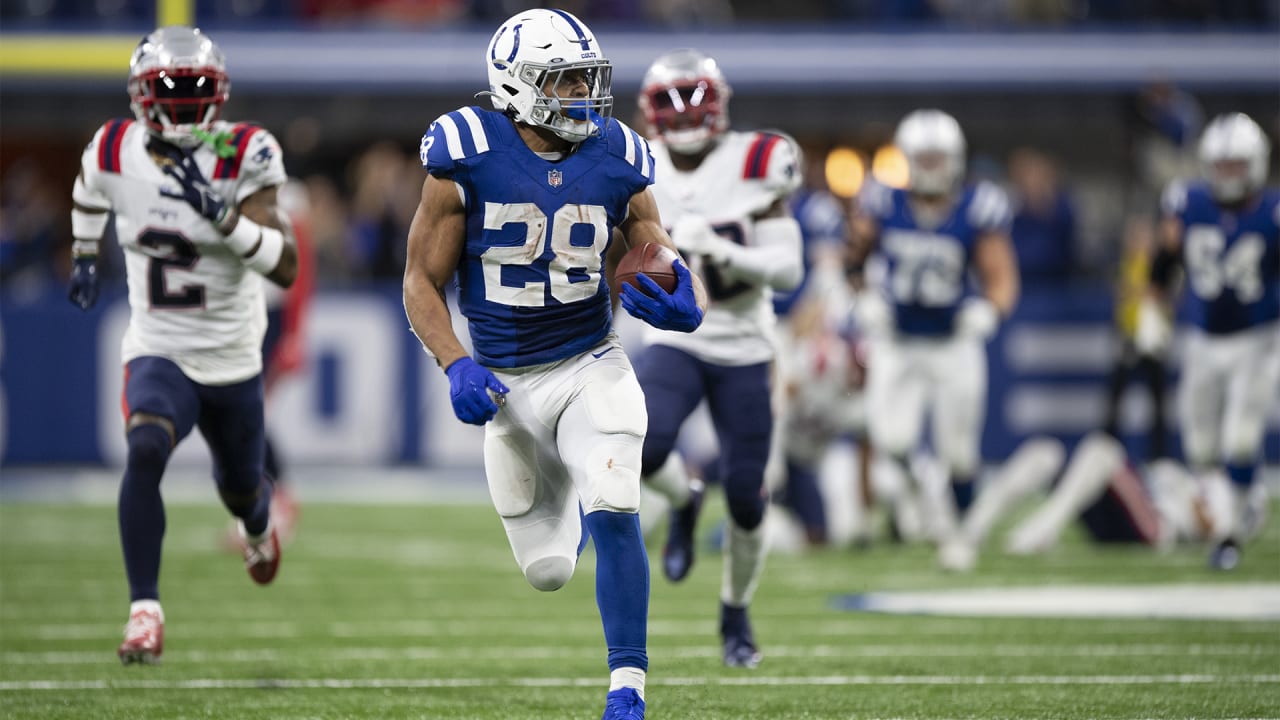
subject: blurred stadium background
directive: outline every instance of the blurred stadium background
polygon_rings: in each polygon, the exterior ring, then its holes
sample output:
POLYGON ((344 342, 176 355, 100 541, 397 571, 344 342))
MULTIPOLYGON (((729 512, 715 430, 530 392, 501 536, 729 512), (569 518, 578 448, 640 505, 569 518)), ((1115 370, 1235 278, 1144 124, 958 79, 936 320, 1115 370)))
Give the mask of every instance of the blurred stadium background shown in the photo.
MULTIPOLYGON (((3 679, 84 679, 75 663, 51 672, 16 669, 49 644, 19 629, 50 589, 74 593, 84 584, 55 571, 67 551, 102 545, 87 592, 110 603, 54 604, 54 614, 73 628, 52 648, 109 654, 124 596, 110 514, 47 509, 51 528, 95 528, 95 537, 74 543, 30 523, 16 499, 114 498, 125 449, 121 438, 119 341, 128 317, 119 251, 106 252, 107 298, 87 314, 67 303, 70 191, 82 148, 105 118, 130 116, 125 86, 129 54, 139 38, 158 24, 196 23, 227 53, 233 92, 224 116, 266 125, 283 142, 289 174, 305 189, 316 256, 316 291, 306 333, 306 363, 281 383, 268 408, 268 424, 302 497, 376 500, 484 498, 479 432, 453 420, 444 379, 408 330, 400 300, 404 241, 422 178, 416 147, 428 123, 486 86, 481 54, 496 24, 531 3, 489 0, 5 0, 0 5, 0 500, 4 500, 3 679)), ((797 137, 808 155, 807 192, 850 198, 868 175, 895 183, 905 169, 888 143, 897 120, 913 108, 933 105, 956 115, 968 136, 970 174, 1002 183, 1018 204, 1014 235, 1025 286, 1019 309, 993 343, 984 459, 997 465, 1027 436, 1046 433, 1072 444, 1106 419, 1108 377, 1125 331, 1117 319, 1117 283, 1127 248, 1140 247, 1151 231, 1162 185, 1196 170, 1194 144, 1204 120, 1226 110, 1248 112, 1272 137, 1271 182, 1280 170, 1280 0, 855 0, 770 2, 765 0, 568 0, 557 4, 589 21, 614 65, 615 114, 639 127, 635 99, 642 73, 658 52, 696 46, 719 60, 735 92, 730 115, 736 128, 779 128, 797 137)), ((1169 641, 1168 656, 1232 642, 1216 672, 1275 671, 1280 655, 1276 623, 1135 625, 1110 627, 1116 642, 1169 641)), ((766 577, 760 607, 788 580, 819 593, 889 586, 932 587, 956 581, 924 580, 930 561, 918 552, 900 557, 877 555, 869 566, 831 555, 766 577)), ((1190 693, 1187 706, 1150 688, 1122 691, 1083 716, 1224 717, 1274 715, 1280 708, 1275 675, 1232 696, 1190 693)), ((1069 559, 1024 576, 1031 582, 1110 580, 1200 579, 1201 554, 1158 560, 1097 556, 1077 541, 1069 559)), ((994 710, 959 690, 911 707, 876 698, 866 713, 931 717, 1058 717, 1071 696, 1055 690, 1039 699, 1008 693, 994 710)), ((135 717, 164 705, 115 710, 73 693, 64 715, 0 692, 17 717, 135 717)), ((661 717, 853 717, 850 707, 833 701, 809 716, 799 695, 761 715, 735 715, 728 700, 661 717)), ((1119 430, 1137 457, 1147 452, 1151 400, 1136 383, 1121 397, 1119 430)), ((932 621, 899 632, 998 643, 1035 634, 1033 624, 930 627, 932 621)), ((194 434, 173 462, 194 489, 169 495, 214 502, 204 449, 194 434)), ((501 533, 482 508, 453 519, 498 559, 504 551, 501 533)), ((1245 579, 1280 580, 1274 530, 1245 579)), ((204 557, 189 532, 166 551, 194 578, 204 557)), ((381 532, 383 519, 360 514, 354 522, 330 507, 303 522, 354 523, 366 537, 381 532)), ((1186 673, 1204 664, 1145 660, 1139 652, 1124 671, 1186 673)), ((480 590, 528 597, 513 565, 480 590)), ((1266 463, 1280 464, 1280 408, 1277 401, 1266 440, 1266 463)), ((1104 634, 1065 624, 1055 631, 1088 649, 1104 634)), ((1023 571, 1005 563, 980 581, 1012 585, 1023 571)), ((427 717, 491 717, 459 700, 472 714, 442 706, 427 717)), ((185 510, 180 517, 216 527, 217 512, 185 510)), ((796 639, 798 659, 829 638, 796 639)), ((1064 650, 1081 672, 1089 672, 1086 650, 1064 650)), ((265 661, 244 671, 276 678, 280 667, 265 661)), ((578 579, 574 601, 590 607, 589 584, 578 579)), ((688 686, 667 707, 697 706, 688 686)), ((305 584, 283 592, 289 603, 309 598, 305 584)), ((898 661, 893 672, 946 671, 898 661)), ((421 717, 399 706, 369 717, 421 717)), ((462 587, 449 607, 463 613, 469 600, 462 587)), ((305 716, 364 717, 341 708, 305 716)), ((403 514, 395 516, 406 539, 417 531, 403 514)), ((583 708, 597 697, 570 683, 583 708)), ((467 639, 482 648, 497 641, 481 632, 467 639)), ((354 593, 350 608, 370 607, 370 598, 354 593)), ((250 591, 227 580, 226 598, 250 591)), ((541 704, 554 707, 555 691, 540 691, 541 704)), ((1178 451, 1170 402, 1169 446, 1178 451)), ((398 574, 371 583, 388 592, 398 574)), ((779 618, 822 610, 774 611, 779 618)), ((320 563, 326 551, 299 551, 320 563)), ((766 644, 784 633, 763 628, 766 644)), ((1049 664, 1026 672, 1065 672, 1049 664)))

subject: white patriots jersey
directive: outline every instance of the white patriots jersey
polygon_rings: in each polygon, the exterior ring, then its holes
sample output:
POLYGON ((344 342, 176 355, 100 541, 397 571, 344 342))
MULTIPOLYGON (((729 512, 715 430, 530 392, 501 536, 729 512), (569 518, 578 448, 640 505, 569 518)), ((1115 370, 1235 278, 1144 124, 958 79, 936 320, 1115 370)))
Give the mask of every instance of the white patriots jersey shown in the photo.
MULTIPOLYGON (((116 234, 125 256, 131 318, 121 346, 123 363, 140 356, 161 356, 174 361, 193 382, 217 386, 242 381, 262 372, 261 345, 266 324, 262 277, 248 268, 237 254, 226 246, 222 235, 185 201, 160 195, 162 186, 177 192, 177 182, 164 173, 147 150, 148 130, 130 119, 108 121, 95 135, 82 156, 83 191, 74 197, 79 204, 114 211, 116 234)), ((194 150, 199 169, 226 200, 236 205, 260 189, 283 184, 286 178, 280 147, 271 133, 254 125, 215 122, 211 132, 225 135, 233 152, 222 158, 206 143, 194 150)))
MULTIPOLYGON (((703 216, 720 236, 747 247, 755 245, 755 221, 775 203, 793 193, 800 185, 799 152, 793 140, 781 134, 765 132, 727 132, 696 169, 686 172, 675 169, 665 146, 659 140, 651 141, 655 165, 655 183, 653 190, 664 226, 671 228, 686 213, 703 216)), ((724 276, 699 257, 686 258, 691 269, 702 276, 710 301, 700 328, 689 334, 646 327, 645 343, 672 346, 710 363, 735 366, 768 362, 774 357, 772 291, 763 281, 755 284, 724 276)))

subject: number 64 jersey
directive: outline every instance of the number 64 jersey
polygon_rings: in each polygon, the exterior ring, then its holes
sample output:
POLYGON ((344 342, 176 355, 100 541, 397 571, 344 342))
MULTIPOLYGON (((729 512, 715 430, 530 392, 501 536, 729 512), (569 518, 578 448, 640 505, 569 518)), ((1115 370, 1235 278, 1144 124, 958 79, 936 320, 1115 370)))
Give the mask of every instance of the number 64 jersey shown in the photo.
MULTIPOLYGON (((84 152, 72 197, 81 206, 114 212, 117 237, 125 257, 131 318, 121 346, 123 363, 140 356, 161 356, 174 361, 191 380, 208 386, 240 382, 262 372, 261 345, 266 324, 261 275, 251 270, 225 244, 221 234, 183 200, 162 196, 160 187, 176 190, 176 183, 164 173, 146 148, 149 130, 131 120, 111 120, 98 130, 84 152)), ((269 132, 250 124, 219 122, 210 129, 215 135, 225 134, 234 153, 221 158, 208 144, 201 144, 193 153, 202 173, 228 202, 237 204, 260 189, 285 183, 286 177, 279 146, 269 132)))
POLYGON ((1203 332, 1213 335, 1233 333, 1280 320, 1280 189, 1266 188, 1252 206, 1233 212, 1221 208, 1203 183, 1173 183, 1165 192, 1162 203, 1165 214, 1178 219, 1183 225, 1182 253, 1190 294, 1191 319, 1203 332))

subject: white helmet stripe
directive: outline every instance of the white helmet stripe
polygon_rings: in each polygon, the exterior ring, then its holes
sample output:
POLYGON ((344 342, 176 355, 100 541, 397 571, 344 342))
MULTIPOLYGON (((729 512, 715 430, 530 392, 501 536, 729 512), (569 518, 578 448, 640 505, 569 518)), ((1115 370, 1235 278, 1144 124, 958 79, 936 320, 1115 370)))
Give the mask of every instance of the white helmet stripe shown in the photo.
POLYGON ((446 139, 446 144, 452 160, 462 160, 465 156, 461 142, 459 131, 453 119, 449 113, 440 117, 438 121, 444 130, 446 139))
POLYGON ((468 126, 475 147, 476 155, 489 151, 489 146, 483 126, 479 117, 473 108, 469 107, 463 107, 458 112, 462 115, 468 126))

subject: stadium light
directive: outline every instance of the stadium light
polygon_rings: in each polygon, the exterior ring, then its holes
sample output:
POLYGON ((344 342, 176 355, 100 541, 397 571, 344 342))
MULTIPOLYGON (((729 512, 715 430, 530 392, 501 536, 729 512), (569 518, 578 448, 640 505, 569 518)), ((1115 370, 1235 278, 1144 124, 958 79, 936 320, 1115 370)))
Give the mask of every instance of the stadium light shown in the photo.
POLYGON ((825 163, 825 176, 828 187, 835 195, 844 198, 850 198, 856 195, 860 189, 865 179, 865 163, 861 155, 854 149, 841 146, 833 149, 828 153, 825 163))
POLYGON ((872 166, 872 175, 879 182, 885 185, 896 188, 902 188, 906 186, 909 174, 908 164, 905 157, 897 147, 892 145, 884 145, 877 149, 873 157, 872 166))

